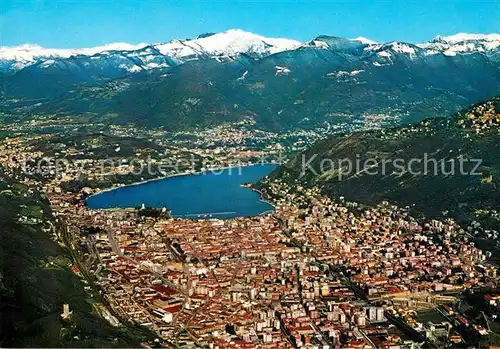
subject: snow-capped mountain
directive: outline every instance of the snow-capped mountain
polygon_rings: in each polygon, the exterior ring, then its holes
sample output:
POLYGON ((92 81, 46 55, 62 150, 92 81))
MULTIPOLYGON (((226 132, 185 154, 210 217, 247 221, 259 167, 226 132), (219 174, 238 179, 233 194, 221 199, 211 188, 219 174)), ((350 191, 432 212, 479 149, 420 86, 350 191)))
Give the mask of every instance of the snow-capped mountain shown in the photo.
POLYGON ((422 44, 418 44, 418 46, 426 50, 428 54, 442 53, 449 56, 454 56, 458 54, 469 53, 483 53, 490 54, 500 50, 500 34, 472 34, 460 33, 455 35, 442 37, 443 36, 438 36, 429 42, 422 44))
POLYGON ((304 43, 292 40, 268 38, 240 30, 230 30, 222 33, 204 34, 192 40, 174 40, 166 43, 129 45, 120 43, 90 49, 60 50, 45 49, 38 46, 23 46, 15 48, 0 48, 0 103, 13 108, 40 104, 33 113, 55 113, 105 115, 112 112, 120 116, 121 121, 180 128, 186 122, 201 123, 237 120, 251 115, 260 118, 265 127, 304 125, 306 119, 313 123, 334 119, 336 115, 386 115, 409 122, 441 112, 445 113, 500 93, 500 35, 459 34, 448 37, 438 37, 424 44, 398 42, 380 43, 361 37, 350 39, 322 35, 304 43))
POLYGON ((83 55, 90 56, 100 53, 109 53, 113 51, 130 51, 137 50, 147 45, 145 43, 134 45, 126 43, 112 43, 107 45, 91 48, 69 49, 50 49, 42 47, 38 45, 32 45, 28 44, 12 47, 0 46, 0 66, 7 66, 10 68, 17 70, 44 60, 66 58, 73 56, 83 55))
POLYGON ((0 71, 14 72, 33 66, 40 68, 58 67, 62 69, 70 66, 74 68, 99 70, 112 68, 125 74, 160 68, 166 68, 194 60, 213 59, 222 62, 235 59, 242 55, 255 59, 260 59, 286 51, 299 50, 303 48, 329 50, 358 56, 375 54, 383 60, 376 64, 389 64, 393 61, 394 55, 401 55, 411 58, 421 55, 443 54, 449 56, 472 53, 483 53, 490 56, 499 56, 500 44, 500 34, 460 34, 444 37, 439 36, 426 43, 416 44, 397 42, 381 44, 363 37, 347 39, 330 36, 320 36, 306 43, 288 39, 268 38, 238 29, 233 29, 222 33, 204 34, 195 39, 181 40, 176 39, 166 43, 152 44, 139 44, 117 43, 92 48, 70 49, 50 49, 35 45, 25 45, 14 47, 0 47, 0 71))
POLYGON ((67 59, 82 56, 88 56, 97 61, 106 56, 118 62, 118 67, 133 72, 171 66, 166 61, 176 64, 195 59, 213 58, 222 61, 229 60, 244 54, 256 59, 284 51, 295 49, 301 46, 300 42, 294 40, 274 38, 268 38, 237 29, 233 29, 222 33, 210 34, 205 34, 191 40, 173 40, 167 43, 149 45, 144 43, 139 44, 115 43, 99 47, 76 49, 50 49, 35 45, 25 45, 14 47, 0 47, 0 68, 16 71, 35 64, 40 64, 40 68, 46 68, 56 63, 56 59, 67 59))
POLYGON ((261 58, 273 54, 288 50, 292 50, 301 46, 300 42, 294 40, 274 38, 268 38, 237 29, 233 29, 222 33, 210 34, 206 34, 192 40, 175 40, 164 44, 154 45, 160 53, 179 60, 186 60, 203 57, 209 57, 221 59, 228 59, 233 58, 241 54, 246 54, 255 58, 261 58))

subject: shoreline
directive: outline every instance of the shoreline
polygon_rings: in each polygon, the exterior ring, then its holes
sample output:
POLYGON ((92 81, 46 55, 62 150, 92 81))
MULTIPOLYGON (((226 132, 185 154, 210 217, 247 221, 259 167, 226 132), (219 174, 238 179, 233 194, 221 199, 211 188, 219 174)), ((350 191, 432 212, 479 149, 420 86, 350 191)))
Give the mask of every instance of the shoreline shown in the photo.
MULTIPOLYGON (((124 185, 120 185, 103 189, 102 190, 97 188, 98 191, 87 197, 86 200, 94 196, 107 192, 123 188, 141 185, 156 181, 172 178, 184 176, 205 174, 210 172, 214 172, 228 170, 236 168, 241 168, 261 165, 262 166, 274 165, 279 166, 279 164, 267 163, 263 164, 259 163, 253 164, 229 166, 208 169, 201 171, 193 172, 189 171, 167 175, 162 177, 153 178, 124 185)), ((259 190, 255 190, 260 194, 261 194, 259 190)), ((263 199, 262 194, 260 199, 263 199)), ((249 187, 253 190, 255 188, 249 187)), ((267 201, 261 200, 265 202, 267 201)), ((273 207, 275 206, 271 204, 273 207)))
MULTIPOLYGON (((250 189, 255 192, 259 194, 260 200, 260 201, 265 203, 273 207, 273 210, 276 210, 276 205, 272 202, 268 200, 262 191, 263 190, 260 190, 251 186, 250 189)), ((266 210, 265 212, 267 212, 266 210)))

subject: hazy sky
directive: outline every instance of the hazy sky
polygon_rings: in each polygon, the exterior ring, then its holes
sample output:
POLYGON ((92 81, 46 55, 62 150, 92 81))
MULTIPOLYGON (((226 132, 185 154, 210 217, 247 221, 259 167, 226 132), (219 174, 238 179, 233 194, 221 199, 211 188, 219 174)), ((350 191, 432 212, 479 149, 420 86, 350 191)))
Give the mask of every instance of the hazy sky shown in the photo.
POLYGON ((414 1, 397 0, 393 1, 269 1, 201 0, 195 1, 141 0, 0 0, 0 46, 10 46, 29 43, 56 48, 85 47, 96 46, 112 42, 147 43, 164 42, 176 38, 192 38, 202 33, 223 31, 234 28, 238 28, 266 36, 293 38, 303 42, 321 34, 325 34, 350 38, 361 36, 380 42, 394 41, 424 42, 439 34, 448 35, 460 32, 477 33, 500 33, 500 1, 430 1, 426 0, 414 1))

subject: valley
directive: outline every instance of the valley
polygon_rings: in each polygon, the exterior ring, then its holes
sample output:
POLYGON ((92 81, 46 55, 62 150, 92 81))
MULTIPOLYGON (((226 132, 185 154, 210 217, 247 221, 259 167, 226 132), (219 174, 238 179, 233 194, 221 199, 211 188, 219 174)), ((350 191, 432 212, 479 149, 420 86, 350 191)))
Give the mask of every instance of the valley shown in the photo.
POLYGON ((263 36, 236 29, 165 42, 132 44, 118 43, 78 49, 49 49, 38 45, 0 46, 0 343, 1 347, 116 347, 314 349, 494 348, 500 344, 499 214, 500 196, 500 34, 457 34, 419 42, 388 41, 380 43, 361 37, 351 39, 323 34, 304 41, 263 36))

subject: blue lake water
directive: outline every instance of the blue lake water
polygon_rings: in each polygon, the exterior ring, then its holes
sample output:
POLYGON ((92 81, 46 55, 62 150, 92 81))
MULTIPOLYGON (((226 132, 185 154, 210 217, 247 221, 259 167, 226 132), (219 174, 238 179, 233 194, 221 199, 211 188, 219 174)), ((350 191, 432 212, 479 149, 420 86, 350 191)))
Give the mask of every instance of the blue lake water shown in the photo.
POLYGON ((218 171, 172 177, 140 184, 122 187, 92 196, 87 199, 88 208, 96 209, 140 207, 142 205, 158 208, 166 207, 170 209, 173 216, 177 217, 198 219, 209 218, 229 218, 258 215, 273 209, 271 205, 262 201, 259 194, 249 188, 241 187, 241 184, 254 183, 274 170, 278 166, 269 164, 233 168, 218 171))

